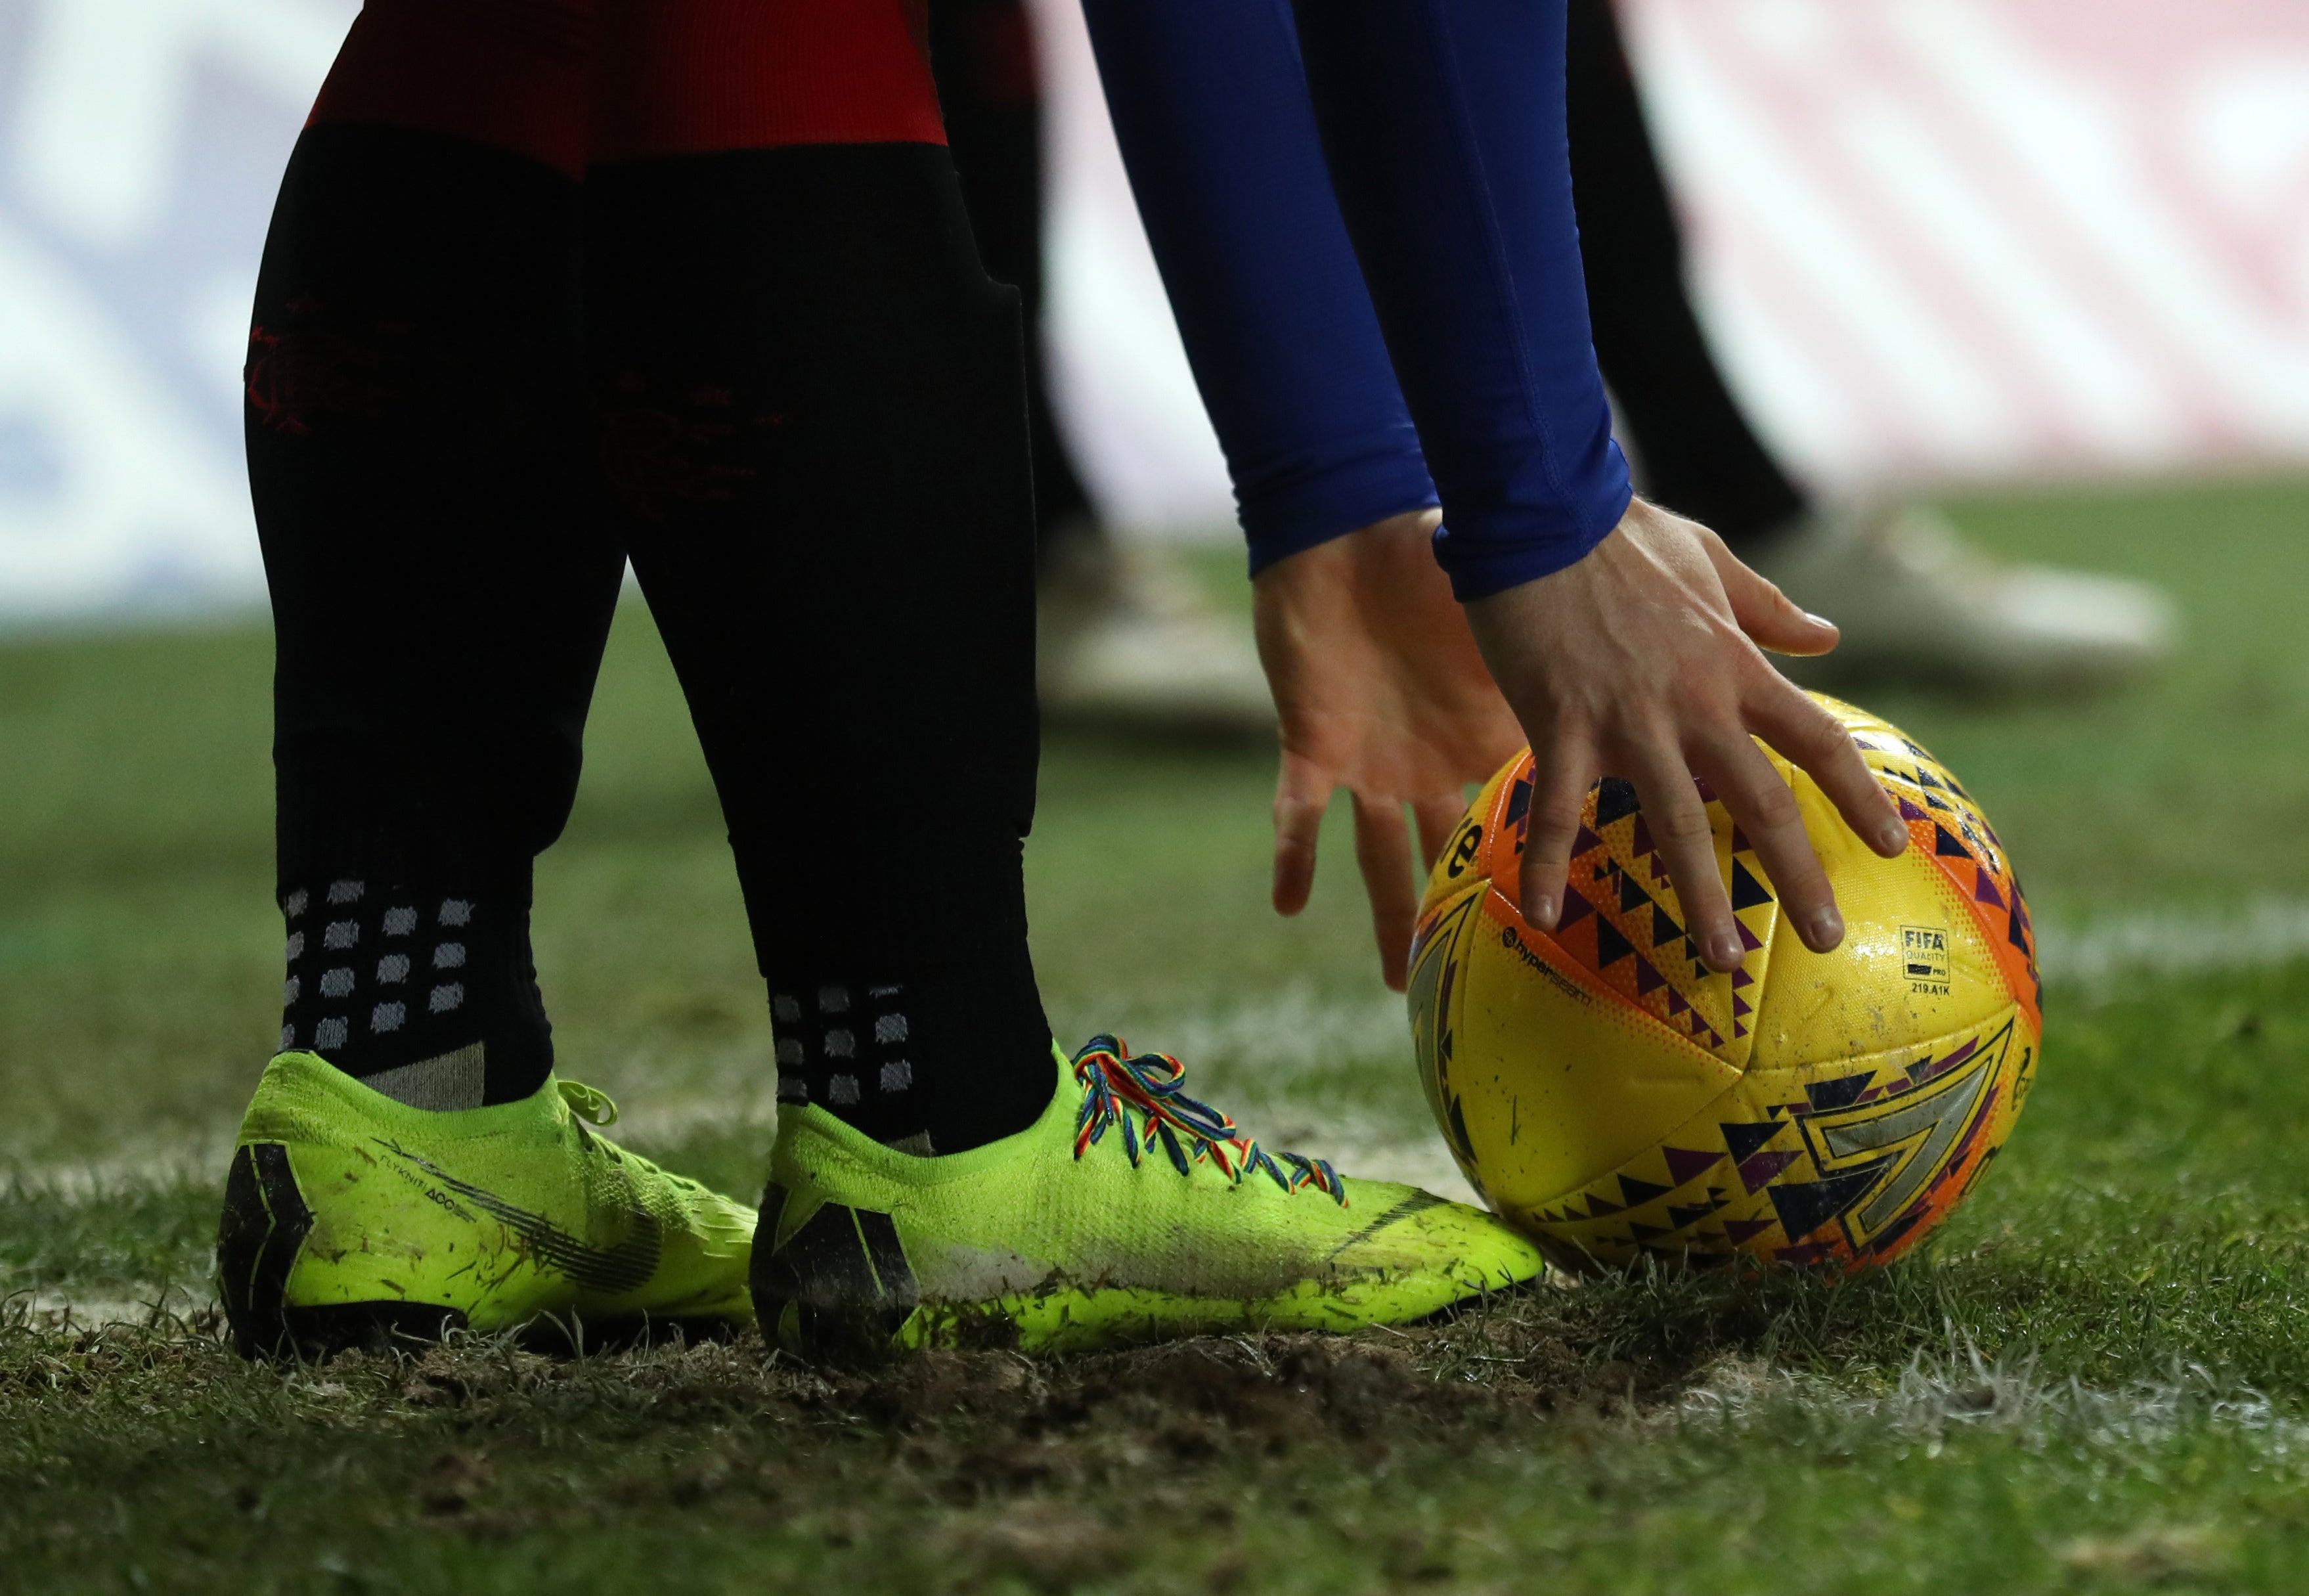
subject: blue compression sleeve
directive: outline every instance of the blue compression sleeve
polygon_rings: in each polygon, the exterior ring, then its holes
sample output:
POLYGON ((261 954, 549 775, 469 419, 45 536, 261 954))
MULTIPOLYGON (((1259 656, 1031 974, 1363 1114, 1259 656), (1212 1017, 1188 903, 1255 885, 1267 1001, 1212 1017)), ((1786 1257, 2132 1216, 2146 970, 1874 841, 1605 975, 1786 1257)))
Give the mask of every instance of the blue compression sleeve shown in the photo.
POLYGON ((1627 465, 1611 435, 1609 412, 1590 338, 1569 167, 1565 93, 1567 0, 1300 0, 1296 13, 1306 74, 1336 191, 1445 509, 1436 550, 1462 600, 1484 596, 1574 563, 1614 527, 1630 499, 1627 465))
POLYGON ((1287 0, 1085 0, 1085 11, 1126 167, 1207 411, 1229 464, 1254 572, 1280 558, 1389 516, 1438 502, 1324 163, 1287 0))

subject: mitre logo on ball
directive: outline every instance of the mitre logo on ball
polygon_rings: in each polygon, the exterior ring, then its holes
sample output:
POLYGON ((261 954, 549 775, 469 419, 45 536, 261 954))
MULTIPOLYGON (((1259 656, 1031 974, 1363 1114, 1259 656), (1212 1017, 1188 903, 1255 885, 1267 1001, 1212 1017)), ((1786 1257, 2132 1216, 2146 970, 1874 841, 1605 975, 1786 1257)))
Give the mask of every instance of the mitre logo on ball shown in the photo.
POLYGON ((1847 932, 1838 949, 1817 955, 1785 934, 1769 874, 1717 800, 1707 794, 1717 857, 1748 955, 1739 971, 1718 975, 1702 964, 1631 785, 1609 778, 1590 792, 1574 846, 1561 924, 1552 934, 1534 930, 1517 912, 1532 762, 1527 750, 1501 769, 1477 797, 1431 874, 1414 942, 1409 1000, 1416 1054, 1431 1109, 1465 1175, 1487 1201, 1568 1268, 1624 1262, 1644 1253, 1701 1257, 1742 1253, 1791 1263, 1883 1262, 1914 1245, 1956 1206, 2008 1137, 2034 1077, 2042 1027, 2033 928, 2009 858, 1978 806, 1948 770, 1892 725, 1825 698, 1908 823, 1914 846, 1889 862, 1860 844, 1810 777, 1779 759, 1838 894, 1847 932))

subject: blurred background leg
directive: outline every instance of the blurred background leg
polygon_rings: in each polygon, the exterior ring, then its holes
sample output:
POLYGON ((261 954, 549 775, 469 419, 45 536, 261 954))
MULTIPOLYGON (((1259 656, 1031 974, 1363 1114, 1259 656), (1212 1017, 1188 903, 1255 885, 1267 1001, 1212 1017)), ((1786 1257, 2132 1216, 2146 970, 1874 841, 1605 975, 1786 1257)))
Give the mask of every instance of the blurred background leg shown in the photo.
POLYGON ((1019 289, 1025 330, 1037 534, 1039 687, 1044 712, 1059 720, 1129 728, 1264 733, 1274 724, 1273 708, 1253 648, 1247 618, 1215 606, 1189 566, 1163 551, 1115 538, 1083 481, 1056 410, 1045 317, 1050 205, 1045 80, 1026 0, 930 0, 931 64, 963 195, 987 273, 1019 289))
POLYGON ((931 0, 929 9, 931 64, 950 151, 985 273, 1018 290, 1024 323, 1033 447, 1038 568, 1049 572, 1112 558, 1111 540, 1081 478, 1064 433, 1055 421, 1044 316, 1049 209, 1044 82, 1025 0, 931 0))
POLYGON ((1620 428, 1651 497, 1712 527, 1744 559, 1805 512, 1806 499, 1754 434, 1714 358, 1686 289, 1686 256, 1682 232, 1647 127, 1632 70, 1622 47, 1613 0, 1570 0, 1567 78, 1572 172, 1595 348, 1615 402, 1620 428))

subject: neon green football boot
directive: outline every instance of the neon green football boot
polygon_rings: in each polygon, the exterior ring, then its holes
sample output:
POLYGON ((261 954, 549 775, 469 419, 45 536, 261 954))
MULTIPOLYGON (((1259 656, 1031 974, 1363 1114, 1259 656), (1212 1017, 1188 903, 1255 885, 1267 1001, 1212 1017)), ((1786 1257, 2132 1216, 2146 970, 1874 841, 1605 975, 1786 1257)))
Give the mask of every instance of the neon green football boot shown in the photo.
POLYGON ((1406 1322, 1540 1276, 1544 1262, 1532 1245, 1490 1215, 1410 1187, 1342 1177, 1326 1162, 1263 1149, 1223 1114, 1182 1095, 1180 1064, 1165 1054, 1130 1056, 1118 1039, 1097 1037, 1071 1061, 1058 1056, 1058 1091, 1035 1125, 1004 1140, 949 1156, 915 1157, 879 1144, 816 1106, 783 1108, 753 1268, 752 1292, 766 1339, 802 1354, 945 1344, 1007 1345, 1031 1350, 1084 1349, 1196 1333, 1244 1329, 1341 1331, 1406 1322))
POLYGON ((451 1327, 497 1331, 549 1316, 566 1322, 740 1321, 751 1316, 747 1279, 755 1215, 743 1206, 620 1149, 588 1127, 612 1123, 617 1109, 601 1092, 549 1076, 539 1091, 518 1102, 450 1112, 416 1108, 383 1095, 311 1054, 287 1052, 270 1062, 244 1121, 229 1177, 217 1249, 222 1298, 243 1353, 322 1352, 403 1334, 435 1340, 451 1327))

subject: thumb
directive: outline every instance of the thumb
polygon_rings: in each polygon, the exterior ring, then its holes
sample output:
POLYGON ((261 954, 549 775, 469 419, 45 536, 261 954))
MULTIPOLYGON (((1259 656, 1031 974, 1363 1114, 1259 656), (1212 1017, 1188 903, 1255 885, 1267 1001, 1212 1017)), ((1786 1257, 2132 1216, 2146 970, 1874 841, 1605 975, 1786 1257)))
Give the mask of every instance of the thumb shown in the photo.
POLYGON ((1706 540, 1708 553, 1727 596, 1735 621, 1755 644, 1765 650, 1789 655, 1809 656, 1827 654, 1837 646, 1839 636, 1837 627, 1825 618, 1805 612, 1771 583, 1736 558, 1712 532, 1706 540))

